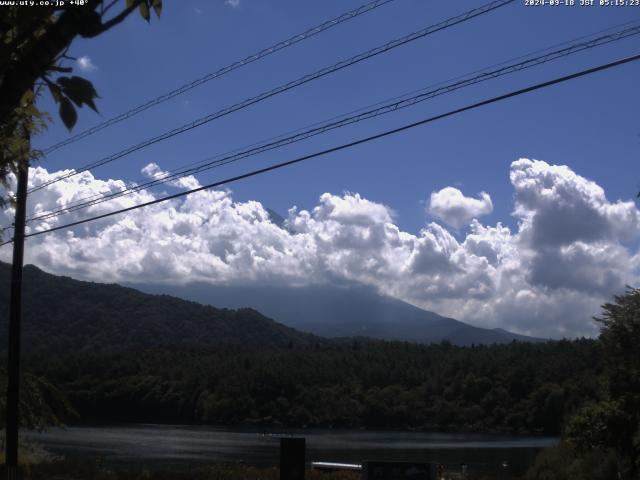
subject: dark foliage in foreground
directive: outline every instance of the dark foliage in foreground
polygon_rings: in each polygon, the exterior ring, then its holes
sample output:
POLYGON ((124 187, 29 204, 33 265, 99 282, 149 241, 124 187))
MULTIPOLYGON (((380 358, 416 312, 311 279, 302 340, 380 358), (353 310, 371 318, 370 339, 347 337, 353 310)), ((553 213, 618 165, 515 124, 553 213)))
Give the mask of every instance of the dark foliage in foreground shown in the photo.
POLYGON ((599 342, 601 346, 605 366, 602 376, 603 390, 601 395, 587 398, 585 403, 566 423, 562 437, 562 442, 558 447, 542 452, 526 476, 528 480, 607 480, 611 479, 636 480, 640 477, 640 348, 640 289, 629 288, 625 295, 615 296, 613 302, 604 305, 601 317, 596 319, 602 326, 599 342))
POLYGON ((456 347, 446 343, 429 346, 384 342, 331 345, 248 348, 231 347, 209 348, 158 348, 139 351, 31 357, 30 364, 38 372, 60 387, 84 421, 115 421, 229 424, 257 424, 295 426, 439 429, 467 431, 498 431, 557 434, 565 418, 588 399, 598 397, 601 388, 598 381, 603 365, 599 343, 590 339, 536 344, 516 343, 492 346, 456 347))

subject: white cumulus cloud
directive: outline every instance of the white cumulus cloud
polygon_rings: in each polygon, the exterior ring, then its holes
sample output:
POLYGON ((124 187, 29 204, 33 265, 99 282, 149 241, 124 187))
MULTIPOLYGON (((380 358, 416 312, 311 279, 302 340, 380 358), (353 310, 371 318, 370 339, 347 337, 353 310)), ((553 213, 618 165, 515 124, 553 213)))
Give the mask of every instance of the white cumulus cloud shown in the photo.
POLYGON ((481 192, 478 199, 470 197, 465 197, 459 189, 452 187, 445 187, 439 191, 433 192, 431 194, 427 211, 433 216, 441 220, 448 225, 457 228, 468 225, 472 219, 491 213, 493 210, 493 205, 489 194, 485 192, 481 192))
MULTIPOLYGON (((230 284, 270 284, 293 285, 354 282, 373 286, 379 291, 414 304, 483 327, 507 329, 521 333, 549 337, 592 335, 598 332, 591 317, 599 312, 599 306, 628 285, 637 285, 640 278, 640 254, 629 246, 638 241, 640 212, 632 201, 609 201, 600 186, 565 167, 522 158, 511 164, 515 226, 482 224, 476 217, 489 209, 490 199, 467 199, 458 191, 435 196, 448 198, 478 202, 473 215, 456 213, 447 223, 456 227, 454 217, 471 223, 465 237, 458 239, 444 226, 431 222, 417 232, 403 231, 396 223, 392 208, 354 193, 320 195, 317 205, 310 209, 290 208, 284 227, 274 224, 266 208, 258 201, 236 202, 229 191, 207 191, 27 240, 26 259, 50 272, 103 282, 159 282, 178 284, 193 281, 230 284)), ((98 180, 89 172, 84 172, 31 194, 28 215, 61 209, 89 196, 119 191, 128 185, 121 180, 98 180)), ((152 192, 143 190, 79 211, 30 225, 30 233, 157 198, 152 192)), ((31 186, 42 183, 61 174, 39 167, 30 169, 31 186)), ((165 174, 157 164, 150 164, 143 170, 151 178, 165 174)), ((9 224, 13 213, 9 205, 0 214, 0 223, 9 224)), ((184 189, 198 184, 194 177, 176 185, 184 189)), ((0 259, 10 261, 10 248, 0 249, 0 259)))
POLYGON ((611 202, 606 198, 604 190, 594 182, 578 175, 566 166, 549 165, 544 161, 521 159, 512 163, 510 177, 516 193, 514 214, 524 222, 523 237, 532 244, 554 247, 580 241, 591 243, 600 241, 627 240, 637 236, 640 230, 640 216, 633 201, 623 201, 611 202))
MULTIPOLYGON (((192 175, 188 175, 183 177, 178 176, 174 179, 163 182, 168 185, 189 190, 197 188, 201 186, 198 180, 192 175)), ((152 162, 141 169, 141 173, 147 177, 147 178, 160 180, 167 179, 172 175, 171 172, 163 171, 156 163, 152 162)))
POLYGON ((239 6, 240 4, 240 0, 225 0, 225 5, 227 5, 233 8, 235 8, 239 6))

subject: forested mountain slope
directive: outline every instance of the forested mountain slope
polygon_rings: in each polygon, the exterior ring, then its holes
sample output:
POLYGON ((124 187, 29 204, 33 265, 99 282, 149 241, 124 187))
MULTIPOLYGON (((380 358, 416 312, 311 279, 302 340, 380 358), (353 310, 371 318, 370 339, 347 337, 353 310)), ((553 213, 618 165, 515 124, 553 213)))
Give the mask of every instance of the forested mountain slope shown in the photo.
MULTIPOLYGON (((29 264, 24 270, 23 311, 23 347, 26 352, 43 351, 54 352, 101 351, 164 345, 203 346, 218 344, 269 345, 308 344, 319 340, 312 336, 282 325, 251 309, 228 310, 207 306, 165 295, 151 295, 117 285, 85 282, 46 273, 29 264)), ((10 266, 0 262, 0 349, 6 348, 10 271, 10 266)))

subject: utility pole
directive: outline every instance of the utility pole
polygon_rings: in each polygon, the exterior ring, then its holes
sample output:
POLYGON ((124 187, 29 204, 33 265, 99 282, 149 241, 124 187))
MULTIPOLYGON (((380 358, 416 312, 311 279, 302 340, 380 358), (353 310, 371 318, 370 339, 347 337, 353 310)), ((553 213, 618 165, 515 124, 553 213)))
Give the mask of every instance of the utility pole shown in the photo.
POLYGON ((23 263, 27 191, 30 147, 30 137, 26 132, 27 145, 26 152, 26 158, 20 160, 18 167, 17 178, 16 206, 14 223, 13 254, 11 281, 9 323, 8 368, 6 415, 6 431, 5 454, 6 476, 7 480, 19 480, 18 459, 19 398, 20 376, 20 347, 23 263))

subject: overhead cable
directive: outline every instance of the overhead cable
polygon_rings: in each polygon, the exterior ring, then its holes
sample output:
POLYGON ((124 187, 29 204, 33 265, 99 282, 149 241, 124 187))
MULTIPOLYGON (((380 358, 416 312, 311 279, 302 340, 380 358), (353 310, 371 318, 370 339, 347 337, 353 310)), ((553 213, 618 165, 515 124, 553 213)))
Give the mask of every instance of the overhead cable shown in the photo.
MULTIPOLYGON (((319 157, 396 134, 423 125, 464 112, 558 84, 635 61, 640 60, 640 53, 632 56, 621 59, 540 83, 485 100, 399 127, 310 154, 249 172, 186 191, 155 199, 144 203, 73 222, 27 234, 24 238, 28 238, 66 229, 101 219, 143 208, 227 184, 276 170, 319 157)), ((13 239, 0 244, 0 246, 12 243, 13 239)))
POLYGON ((167 139, 186 132, 242 109, 337 71, 348 67, 426 36, 464 22, 514 2, 516 0, 495 0, 484 5, 397 39, 322 69, 289 82, 221 110, 200 118, 120 151, 31 188, 28 193, 34 192, 59 181, 79 174, 109 163, 137 151, 167 139))
POLYGON ((128 119, 148 109, 165 102, 194 88, 254 62, 293 45, 310 38, 335 26, 357 17, 395 0, 375 0, 342 14, 321 24, 264 49, 241 60, 232 63, 204 76, 124 112, 55 144, 43 149, 43 153, 47 155, 58 149, 92 135, 106 128, 128 119))
POLYGON ((635 35, 640 34, 640 24, 610 34, 601 36, 531 58, 489 71, 426 91, 422 91, 417 95, 380 105, 365 111, 359 110, 357 114, 339 118, 287 136, 280 136, 262 143, 255 144, 246 149, 224 154, 185 166, 148 181, 130 186, 118 191, 105 194, 97 194, 79 200, 72 204, 50 212, 40 213, 29 218, 28 222, 48 219, 83 209, 133 193, 167 183, 231 163, 252 156, 301 141, 320 134, 355 123, 406 108, 444 94, 450 93, 459 89, 523 70, 635 35))

